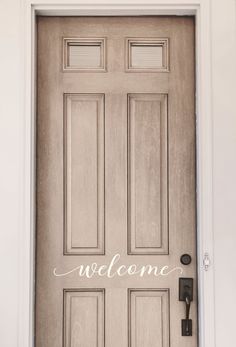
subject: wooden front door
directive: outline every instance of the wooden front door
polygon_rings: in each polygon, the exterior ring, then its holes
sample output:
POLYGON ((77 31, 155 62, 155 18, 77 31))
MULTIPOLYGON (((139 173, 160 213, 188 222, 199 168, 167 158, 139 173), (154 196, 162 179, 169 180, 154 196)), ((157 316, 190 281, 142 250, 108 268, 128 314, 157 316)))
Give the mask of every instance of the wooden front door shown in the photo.
POLYGON ((37 123, 37 175, 36 296, 36 347, 197 347, 196 243, 195 158, 194 53, 194 18, 188 17, 38 17, 38 100, 37 123), (194 288, 190 311, 192 331, 188 336, 182 336, 181 325, 186 313, 186 303, 179 300, 179 277, 193 279, 194 288), (179 261, 182 254, 189 254, 193 261, 188 265, 184 265, 179 261))

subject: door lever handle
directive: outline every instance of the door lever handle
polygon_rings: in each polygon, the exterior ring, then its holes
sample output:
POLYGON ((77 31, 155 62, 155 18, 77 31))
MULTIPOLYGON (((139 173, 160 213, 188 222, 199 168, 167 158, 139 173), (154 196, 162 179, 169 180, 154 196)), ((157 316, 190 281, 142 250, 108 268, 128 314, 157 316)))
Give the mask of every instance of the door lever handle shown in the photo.
POLYGON ((185 298, 186 308, 186 319, 184 320, 182 320, 182 335, 185 336, 191 336, 192 334, 192 320, 189 319, 190 310, 191 302, 190 298, 188 294, 187 293, 185 298))
POLYGON ((192 336, 192 321, 189 317, 190 313, 191 302, 193 299, 193 279, 191 278, 179 278, 179 301, 184 301, 185 303, 186 315, 184 320, 183 318, 181 322, 182 328, 182 336, 192 336))

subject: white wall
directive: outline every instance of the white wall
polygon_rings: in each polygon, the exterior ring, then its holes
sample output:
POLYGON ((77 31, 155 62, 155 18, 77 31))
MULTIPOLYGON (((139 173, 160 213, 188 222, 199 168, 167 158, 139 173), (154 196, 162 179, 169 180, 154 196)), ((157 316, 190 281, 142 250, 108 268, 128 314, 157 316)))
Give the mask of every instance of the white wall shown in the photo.
POLYGON ((214 37, 212 44, 213 78, 213 106, 214 122, 213 126, 214 134, 214 225, 215 251, 215 262, 216 314, 216 325, 217 347, 232 347, 236 346, 235 337, 236 329, 235 325, 236 319, 235 315, 236 309, 236 2, 233 0, 212 0, 212 26, 214 37))
POLYGON ((18 245, 20 189, 19 181, 20 177, 20 164, 18 160, 21 148, 19 135, 22 129, 20 125, 22 115, 21 110, 21 102, 20 98, 22 87, 21 83, 20 48, 20 2, 17 0, 0 0, 0 36, 1 40, 0 47, 0 147, 1 168, 0 173, 0 245, 0 346, 5 347, 17 347, 17 311, 18 301, 18 245))
MULTIPOLYGON (((212 0, 212 20, 213 40, 212 44, 213 100, 213 106, 214 120, 213 124, 214 144, 214 229, 216 304, 216 347, 235 347, 236 277, 236 185, 235 181, 236 175, 236 36, 236 9, 234 0, 212 0)), ((0 112, 0 156, 1 160, 0 183, 1 224, 0 235, 0 347, 17 347, 18 326, 17 322, 18 302, 18 287, 20 279, 18 273, 19 256, 20 252, 19 246, 20 220, 21 204, 23 203, 22 194, 23 189, 22 185, 23 163, 19 161, 23 148, 22 137, 24 113, 23 108, 23 79, 21 47, 21 0, 0 0, 0 35, 1 39, 0 52, 0 112)))

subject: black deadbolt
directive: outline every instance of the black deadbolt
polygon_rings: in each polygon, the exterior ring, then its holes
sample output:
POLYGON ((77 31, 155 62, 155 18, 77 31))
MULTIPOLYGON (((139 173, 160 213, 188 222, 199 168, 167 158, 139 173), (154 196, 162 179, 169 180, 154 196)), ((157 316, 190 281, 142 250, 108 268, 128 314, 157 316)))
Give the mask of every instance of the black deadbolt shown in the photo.
POLYGON ((180 259, 181 263, 184 265, 188 265, 190 264, 192 259, 190 255, 188 254, 183 254, 180 259))

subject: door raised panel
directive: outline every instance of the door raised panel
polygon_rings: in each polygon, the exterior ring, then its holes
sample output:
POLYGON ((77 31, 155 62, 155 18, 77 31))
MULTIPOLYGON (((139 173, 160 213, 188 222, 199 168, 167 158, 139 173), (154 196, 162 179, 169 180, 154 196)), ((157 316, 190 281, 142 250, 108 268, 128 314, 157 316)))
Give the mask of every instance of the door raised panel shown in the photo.
POLYGON ((167 100, 167 95, 163 94, 130 94, 128 98, 128 250, 130 254, 164 254, 168 253, 168 191, 167 187, 168 177, 167 161, 168 157, 167 100))
POLYGON ((127 58, 126 65, 126 72, 169 72, 169 42, 168 38, 127 38, 126 41, 127 58))
POLYGON ((87 38, 75 37, 73 38, 63 38, 63 71, 78 72, 106 72, 106 38, 87 38))
POLYGON ((169 347, 169 294, 168 290, 154 289, 131 289, 129 292, 129 347, 169 347))
POLYGON ((100 254, 104 252, 104 145, 104 94, 66 94, 64 99, 65 103, 64 110, 64 214, 65 241, 64 250, 66 254, 100 254))
POLYGON ((64 293, 64 347, 104 347, 104 289, 99 289, 89 290, 65 290, 64 293))

